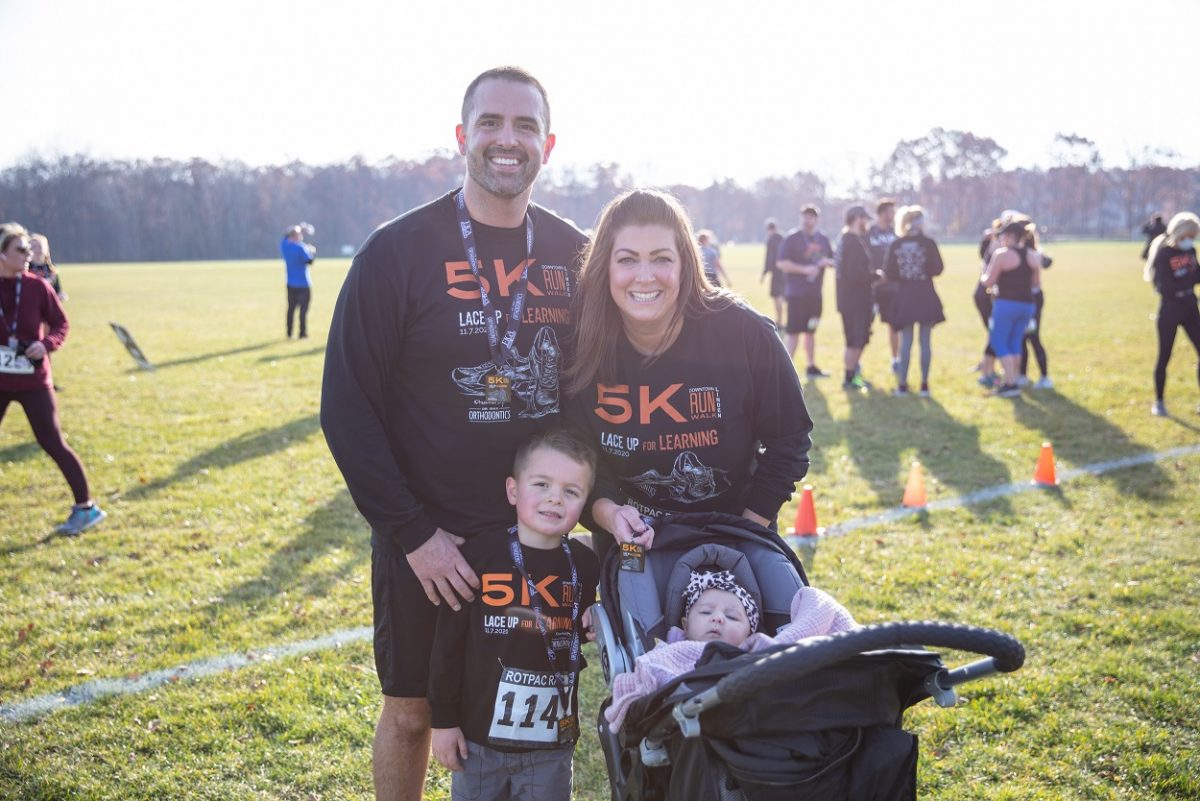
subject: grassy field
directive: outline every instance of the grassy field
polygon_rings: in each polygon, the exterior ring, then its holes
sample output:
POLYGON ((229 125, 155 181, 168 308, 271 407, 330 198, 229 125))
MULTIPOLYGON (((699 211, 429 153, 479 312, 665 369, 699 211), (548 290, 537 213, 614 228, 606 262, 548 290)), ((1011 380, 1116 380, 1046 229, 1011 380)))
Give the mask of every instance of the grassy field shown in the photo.
MULTIPOLYGON (((79 539, 48 538, 71 504, 64 480, 34 442, 18 406, 10 408, 0 431, 0 703, 14 703, 94 679, 127 677, 223 654, 290 643, 369 624, 369 536, 324 445, 317 416, 326 324, 347 262, 321 259, 316 266, 311 340, 284 341, 282 267, 274 262, 97 265, 63 268, 72 326, 67 348, 53 358, 64 426, 110 519, 79 539), (108 328, 109 319, 128 326, 159 370, 140 372, 108 328)), ((839 597, 864 622, 927 617, 998 627, 1023 639, 1030 655, 1023 671, 964 687, 965 703, 952 711, 918 705, 907 720, 921 738, 920 795, 933 799, 1192 799, 1200 797, 1200 526, 1197 522, 1200 457, 1191 456, 1072 481, 1059 492, 1034 492, 829 539, 820 548, 811 580, 839 597)), ((931 500, 1029 478, 1042 440, 1052 440, 1062 468, 1200 442, 1194 354, 1185 340, 1178 342, 1166 399, 1177 418, 1151 418, 1155 296, 1141 280, 1137 244, 1053 244, 1056 265, 1047 275, 1044 337, 1057 390, 1032 392, 1013 402, 984 398, 970 372, 983 346, 983 331, 969 296, 978 270, 971 246, 947 247, 947 274, 937 281, 950 321, 936 329, 932 399, 845 395, 837 378, 805 386, 816 425, 811 476, 822 526, 897 506, 911 459, 924 462, 931 500)), ((350 799, 370 796, 370 745, 379 699, 369 642, 294 657, 256 660, 250 667, 72 708, 22 723, 0 723, 0 799, 350 799)), ((746 245, 725 252, 737 289, 766 311, 759 247, 746 245)), ((608 798, 601 753, 587 732, 577 754, 577 799, 608 798)), ((829 280, 817 360, 836 374, 843 340, 829 280)), ((886 341, 879 330, 863 361, 867 377, 888 388, 886 341)), ((597 669, 586 672, 582 717, 593 719, 604 689, 597 669)), ((427 795, 448 798, 448 776, 435 769, 427 795)))

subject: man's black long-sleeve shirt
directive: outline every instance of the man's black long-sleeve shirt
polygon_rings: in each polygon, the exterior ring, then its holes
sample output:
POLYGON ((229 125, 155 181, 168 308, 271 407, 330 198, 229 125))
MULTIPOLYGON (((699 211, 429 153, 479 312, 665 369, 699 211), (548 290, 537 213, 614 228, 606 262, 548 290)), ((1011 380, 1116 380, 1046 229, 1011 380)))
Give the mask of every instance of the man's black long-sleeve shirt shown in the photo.
MULTIPOLYGON (((336 304, 330 328, 322 392, 321 421, 329 445, 355 503, 372 528, 374 546, 411 553, 439 528, 469 538, 483 531, 511 525, 512 511, 504 492, 504 477, 510 473, 516 445, 534 430, 558 420, 559 378, 571 327, 570 300, 577 283, 578 258, 586 239, 576 228, 536 205, 529 206, 535 241, 526 297, 516 342, 516 377, 507 393, 495 385, 496 370, 489 348, 478 286, 468 263, 451 192, 378 228, 355 257, 336 304)), ((525 226, 506 230, 473 222, 481 270, 503 333, 526 255, 525 226)))

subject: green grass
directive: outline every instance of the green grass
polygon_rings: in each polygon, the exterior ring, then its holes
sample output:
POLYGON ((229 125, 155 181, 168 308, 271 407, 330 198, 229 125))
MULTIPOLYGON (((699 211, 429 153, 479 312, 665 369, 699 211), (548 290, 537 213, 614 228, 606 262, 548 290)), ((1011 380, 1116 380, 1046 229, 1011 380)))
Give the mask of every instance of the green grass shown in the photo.
MULTIPOLYGON (((271 262, 66 267, 72 335, 54 362, 63 424, 110 519, 79 539, 45 538, 68 511, 70 496, 56 468, 34 443, 19 407, 11 407, 0 429, 0 702, 19 701, 100 677, 122 677, 236 651, 292 642, 369 624, 369 537, 324 446, 317 417, 324 334, 346 261, 318 261, 310 340, 284 342, 282 266, 271 262), (159 370, 139 372, 106 325, 112 319, 127 325, 159 370)), ((1035 492, 823 541, 811 579, 846 602, 861 622, 928 617, 993 626, 1021 637, 1030 655, 1022 671, 964 687, 965 704, 951 711, 919 704, 907 718, 922 740, 921 796, 934 799, 1180 799, 1200 797, 1200 739, 1195 710, 1200 693, 1200 552, 1195 497, 1200 459, 1194 456, 1077 480, 1054 492, 1035 492)), ((1008 402, 983 398, 970 373, 983 345, 983 331, 969 296, 978 269, 970 246, 946 247, 947 274, 937 281, 950 320, 934 332, 933 399, 846 396, 835 378, 805 388, 816 425, 811 476, 822 526, 898 505, 911 459, 924 462, 931 500, 1030 477, 1042 440, 1053 440, 1061 468, 1199 442, 1194 354, 1185 340, 1178 341, 1166 401, 1179 418, 1151 418, 1154 295, 1140 278, 1136 244, 1053 245, 1056 264, 1046 275, 1044 337, 1058 390, 1008 402)), ((22 724, 0 724, 0 799, 361 798, 370 796, 370 746, 379 698, 369 643, 358 643, 66 710, 22 724)), ((762 310, 770 307, 759 278, 761 247, 738 246, 724 253, 736 285, 762 310)), ((586 732, 577 754, 577 798, 608 798, 600 749, 586 732)), ((817 360, 836 374, 842 341, 829 280, 817 360)), ((867 377, 889 386, 885 338, 879 325, 863 361, 867 377)), ((598 670, 585 673, 582 715, 593 719, 603 692, 598 670)), ((448 798, 447 775, 435 768, 428 791, 431 798, 448 798)))

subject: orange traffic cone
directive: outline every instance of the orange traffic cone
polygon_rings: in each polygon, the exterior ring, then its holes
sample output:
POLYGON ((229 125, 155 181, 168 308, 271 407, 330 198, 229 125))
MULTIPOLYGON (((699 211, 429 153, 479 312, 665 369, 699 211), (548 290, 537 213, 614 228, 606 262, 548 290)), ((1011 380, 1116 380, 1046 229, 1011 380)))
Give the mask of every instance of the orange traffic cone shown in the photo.
POLYGON ((1056 476, 1055 459, 1052 444, 1048 442, 1043 442, 1039 458, 1034 472, 1033 483, 1040 486, 1053 487, 1058 485, 1056 476))
POLYGON ((818 533, 812 485, 806 484, 803 488, 802 496, 798 509, 793 533, 797 536, 814 536, 818 533))
POLYGON ((913 461, 903 496, 902 505, 906 507, 920 508, 926 506, 926 495, 921 467, 919 462, 913 461))

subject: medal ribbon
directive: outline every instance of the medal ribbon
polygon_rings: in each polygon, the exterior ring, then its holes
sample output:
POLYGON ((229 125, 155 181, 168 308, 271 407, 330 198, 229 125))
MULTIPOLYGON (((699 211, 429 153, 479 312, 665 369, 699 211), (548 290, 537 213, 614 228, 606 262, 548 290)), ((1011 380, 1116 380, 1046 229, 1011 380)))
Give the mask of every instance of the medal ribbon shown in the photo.
POLYGON ((479 286, 480 300, 486 323, 489 346, 496 368, 501 371, 512 362, 511 351, 515 343, 521 315, 527 292, 529 265, 532 259, 533 239, 533 226, 528 210, 525 215, 526 243, 526 257, 512 300, 508 323, 504 335, 501 339, 492 302, 480 272, 478 255, 470 216, 466 207, 464 191, 460 190, 455 197, 455 206, 466 255, 473 274, 479 286))
MULTIPOLYGON (((513 565, 521 574, 526 584, 536 623, 543 640, 561 704, 560 717, 566 717, 571 709, 570 697, 558 667, 556 656, 541 609, 540 594, 525 568, 523 552, 517 535, 517 527, 513 526, 509 531, 509 546, 513 565)), ((579 662, 581 642, 576 623, 579 619, 581 600, 581 589, 575 564, 569 548, 568 539, 564 534, 561 544, 570 569, 572 592, 571 636, 567 672, 574 673, 579 662)))
MULTIPOLYGON (((18 345, 16 334, 21 297, 22 287, 22 275, 17 275, 15 285, 15 295, 14 306, 11 321, 9 324, 8 346, 14 348, 18 345)), ((0 307, 0 320, 5 319, 6 316, 3 311, 2 307, 0 307)))

